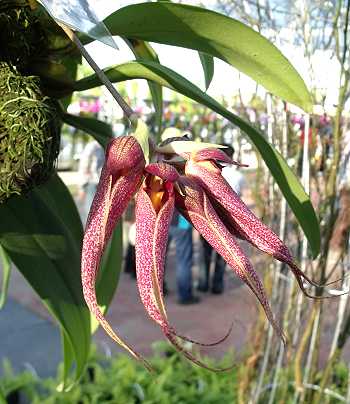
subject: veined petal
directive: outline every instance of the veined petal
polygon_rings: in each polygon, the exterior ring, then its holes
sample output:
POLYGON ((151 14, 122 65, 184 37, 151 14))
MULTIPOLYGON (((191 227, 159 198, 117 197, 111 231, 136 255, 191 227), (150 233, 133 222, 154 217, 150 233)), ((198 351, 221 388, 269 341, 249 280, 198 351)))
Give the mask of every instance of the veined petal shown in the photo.
POLYGON ((174 209, 174 196, 173 185, 170 181, 162 184, 163 190, 159 188, 158 180, 154 180, 151 175, 151 178, 146 178, 145 184, 138 193, 136 199, 136 207, 135 211, 136 215, 136 261, 137 283, 141 299, 148 314, 162 329, 164 334, 173 345, 189 359, 201 366, 208 367, 203 363, 197 359, 178 342, 177 337, 186 341, 205 346, 213 346, 218 344, 225 340, 231 332, 231 327, 225 336, 218 341, 206 344, 197 342, 186 337, 178 334, 174 328, 169 323, 164 303, 163 288, 165 258, 168 234, 169 229, 174 209), (165 193, 162 199, 160 209, 158 198, 154 206, 152 194, 152 183, 156 189, 155 193, 165 193))
POLYGON ((121 136, 111 140, 106 149, 106 155, 105 166, 108 172, 113 175, 120 175, 120 170, 125 171, 133 170, 140 162, 145 166, 145 160, 142 149, 135 137, 131 136, 121 136))
POLYGON ((174 208, 174 195, 170 195, 157 213, 147 192, 141 188, 137 195, 135 211, 136 217, 136 260, 137 282, 141 299, 148 314, 155 321, 162 327, 169 328, 163 297, 163 285, 165 257, 169 227, 174 208))
POLYGON ((143 170, 145 166, 145 161, 141 147, 135 138, 131 136, 122 136, 111 140, 107 147, 106 152, 105 162, 101 172, 100 180, 90 210, 87 220, 86 228, 88 228, 91 220, 95 217, 103 198, 107 183, 111 180, 112 188, 120 193, 113 192, 119 197, 116 199, 110 197, 111 201, 109 215, 106 227, 105 242, 107 243, 117 222, 120 218, 129 201, 140 185, 142 177, 143 170))
POLYGON ((232 164, 234 163, 232 159, 223 151, 219 149, 206 148, 208 149, 203 149, 193 153, 192 154, 191 158, 195 161, 214 160, 220 161, 228 164, 232 164))
POLYGON ((207 241, 224 259, 239 277, 243 280, 256 296, 263 308, 270 323, 283 340, 285 340, 283 333, 274 318, 266 295, 262 284, 257 273, 255 271, 247 258, 233 237, 220 219, 204 191, 193 181, 185 177, 181 177, 180 181, 185 189, 185 197, 176 193, 176 206, 192 223, 207 241))
MULTIPOLYGON (((139 185, 142 175, 142 171, 145 163, 142 154, 134 161, 135 165, 128 172, 121 164, 120 160, 125 162, 125 155, 126 151, 132 152, 134 158, 136 154, 134 149, 140 147, 137 142, 132 139, 121 137, 113 140, 108 147, 106 155, 106 160, 101 175, 100 181, 90 210, 83 240, 81 272, 83 291, 84 297, 89 308, 101 325, 110 336, 114 340, 137 358, 142 360, 147 368, 150 368, 147 362, 119 337, 112 329, 99 308, 97 302, 95 288, 96 279, 102 255, 108 240, 116 224, 127 205, 130 199, 139 185)), ((133 160, 133 156, 129 159, 133 160)))
POLYGON ((224 209, 225 215, 221 209, 220 215, 223 220, 240 235, 240 237, 246 240, 262 251, 287 264, 293 272, 297 280, 300 287, 306 296, 310 296, 303 285, 303 279, 312 285, 316 284, 300 270, 295 263, 287 247, 274 232, 259 219, 254 214, 244 203, 222 176, 221 173, 213 163, 207 161, 205 166, 200 163, 189 160, 186 165, 185 171, 188 176, 206 190, 211 200, 218 202, 224 209), (213 169, 209 166, 213 164, 213 169))
POLYGON ((145 169, 146 173, 152 174, 164 180, 169 181, 173 184, 179 178, 179 174, 175 168, 171 165, 163 162, 159 163, 152 163, 147 165, 145 169))

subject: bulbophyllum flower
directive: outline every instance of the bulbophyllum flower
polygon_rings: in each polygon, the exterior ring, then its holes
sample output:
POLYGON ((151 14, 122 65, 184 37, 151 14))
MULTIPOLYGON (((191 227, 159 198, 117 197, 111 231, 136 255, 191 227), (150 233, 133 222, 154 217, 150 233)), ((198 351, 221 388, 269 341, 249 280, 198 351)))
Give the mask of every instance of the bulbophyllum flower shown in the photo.
POLYGON ((283 333, 274 318, 260 278, 236 241, 237 237, 245 239, 261 250, 289 265, 306 295, 303 280, 313 283, 295 264, 287 248, 281 240, 250 211, 221 175, 221 165, 234 163, 223 151, 193 142, 179 141, 155 149, 152 163, 147 165, 140 145, 133 136, 124 136, 112 140, 107 149, 105 162, 95 197, 87 221, 83 243, 82 256, 82 280, 84 297, 91 312, 110 336, 119 344, 150 368, 149 364, 121 338, 114 332, 97 305, 95 289, 96 277, 103 252, 114 228, 131 198, 136 192, 136 261, 137 283, 141 300, 150 318, 160 326, 166 338, 191 361, 203 367, 208 367, 182 346, 181 340, 208 346, 216 345, 226 339, 231 330, 217 342, 206 344, 194 341, 178 334, 168 319, 163 294, 164 265, 169 228, 175 208, 190 221, 199 232, 225 260, 239 278, 243 280, 260 302, 270 323, 281 338, 285 341, 283 333))
POLYGON ((235 239, 218 215, 205 192, 193 179, 184 176, 180 178, 181 188, 184 196, 178 193, 176 196, 176 205, 181 213, 190 221, 197 230, 216 251, 220 254, 235 273, 253 292, 262 306, 268 319, 275 330, 284 341, 283 333, 275 321, 271 310, 262 284, 256 272, 235 239))
MULTIPOLYGON (((231 330, 217 342, 207 344, 194 341, 186 337, 179 335, 169 323, 165 307, 163 293, 164 267, 169 227, 173 215, 175 200, 175 192, 174 187, 179 179, 179 174, 175 168, 167 163, 162 163, 149 164, 145 169, 145 178, 136 197, 135 215, 136 219, 136 264, 137 284, 142 302, 149 316, 161 327, 166 338, 191 361, 203 367, 209 368, 178 343, 180 339, 201 345, 210 346, 216 345, 226 339, 231 330)), ((225 369, 214 369, 220 371, 225 369)))
POLYGON ((254 214, 245 204, 227 182, 221 174, 221 163, 228 164, 234 163, 225 153, 220 150, 214 149, 208 149, 186 155, 188 159, 186 163, 185 174, 204 189, 219 215, 229 229, 237 236, 249 242, 257 248, 289 266, 293 272, 300 287, 304 294, 309 296, 304 286, 303 280, 313 285, 318 286, 302 272, 295 263, 287 247, 274 232, 259 219, 254 214))
MULTIPOLYGON (((141 183, 145 161, 142 150, 136 139, 131 136, 124 136, 112 140, 107 147, 105 161, 101 174, 100 179, 87 220, 83 242, 81 265, 81 274, 84 298, 90 311, 96 318, 111 338, 137 358, 143 360, 134 350, 115 333, 105 318, 97 303, 95 287, 96 279, 102 255, 111 235, 113 230, 132 197, 139 187, 141 183)), ((144 361, 147 368, 151 367, 144 361)))

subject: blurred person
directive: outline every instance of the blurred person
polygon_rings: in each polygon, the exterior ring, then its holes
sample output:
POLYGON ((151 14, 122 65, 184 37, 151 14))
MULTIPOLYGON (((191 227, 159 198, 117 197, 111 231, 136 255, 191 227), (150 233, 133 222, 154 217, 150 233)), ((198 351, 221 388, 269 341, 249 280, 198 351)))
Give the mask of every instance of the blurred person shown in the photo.
MULTIPOLYGON (((211 293, 216 294, 222 294, 224 289, 224 275, 226 267, 226 263, 220 255, 214 251, 211 245, 202 237, 201 238, 203 253, 204 265, 201 266, 199 283, 197 289, 201 292, 207 292, 210 287, 210 272, 212 260, 212 256, 214 255, 213 261, 214 267, 214 272, 211 284, 211 293)), ((231 165, 222 167, 222 175, 234 191, 241 197, 242 190, 244 186, 244 175, 239 171, 239 167, 235 165, 231 165)), ((234 148, 230 145, 223 145, 227 147, 223 150, 229 157, 233 158, 234 152, 234 148)))
MULTIPOLYGON (((123 219, 124 219, 124 223, 129 223, 129 227, 127 233, 127 242, 126 251, 124 257, 123 271, 129 274, 131 278, 137 280, 136 263, 136 252, 135 248, 136 240, 136 231, 135 205, 135 201, 133 198, 128 207, 126 214, 123 219)), ((168 293, 167 285, 164 277, 163 284, 163 293, 165 297, 168 293)))
POLYGON ((80 158, 78 173, 79 173, 79 186, 78 199, 83 205, 82 221, 85 225, 89 210, 97 188, 97 186, 104 161, 105 155, 104 151, 100 144, 95 140, 94 140, 86 144, 80 158))
POLYGON ((136 225, 135 221, 130 225, 128 233, 128 243, 126 251, 125 259, 124 264, 124 271, 125 273, 129 273, 132 278, 136 280, 136 254, 135 250, 136 234, 136 225))
POLYGON ((176 249, 176 277, 178 301, 179 304, 186 305, 199 303, 200 299, 193 294, 193 279, 192 275, 193 255, 193 249, 192 226, 184 217, 175 212, 169 232, 168 247, 173 239, 174 240, 176 249))

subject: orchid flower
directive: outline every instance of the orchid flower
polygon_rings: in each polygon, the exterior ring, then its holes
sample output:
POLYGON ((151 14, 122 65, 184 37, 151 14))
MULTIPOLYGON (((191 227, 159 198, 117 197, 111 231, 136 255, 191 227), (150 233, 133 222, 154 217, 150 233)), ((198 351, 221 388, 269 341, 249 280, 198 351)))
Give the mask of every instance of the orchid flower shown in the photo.
POLYGON ((166 338, 191 361, 203 367, 209 368, 180 345, 176 337, 199 345, 210 346, 216 345, 226 339, 231 330, 222 338, 218 341, 213 343, 201 343, 179 335, 168 321, 164 302, 163 291, 164 267, 168 233, 174 209, 175 199, 174 184, 180 178, 177 170, 171 165, 164 163, 150 164, 145 168, 145 179, 137 195, 135 208, 136 220, 136 268, 138 288, 142 302, 149 316, 161 327, 166 338))
POLYGON ((206 191, 220 215, 222 219, 236 235, 252 244, 257 248, 289 266, 293 272, 300 287, 304 294, 310 296, 303 285, 303 279, 309 283, 315 285, 313 281, 306 276, 298 267, 294 262, 292 257, 287 247, 279 238, 276 234, 255 216, 253 212, 249 209, 227 182, 221 174, 220 163, 233 164, 232 160, 222 151, 213 149, 208 149, 191 154, 186 164, 185 171, 186 175, 190 177, 206 191))
POLYGON ((137 283, 141 300, 150 318, 159 325, 168 340, 191 361, 203 367, 208 367, 180 344, 182 340, 208 346, 216 345, 226 339, 231 330, 217 342, 206 344, 194 341, 178 334, 168 320, 163 293, 164 266, 169 227, 175 208, 190 221, 198 231, 224 259, 234 272, 252 291, 264 309, 267 318, 278 335, 285 341, 283 333, 274 318, 261 280, 237 242, 236 237, 245 239, 261 250, 290 266, 304 294, 307 294, 302 280, 314 284, 295 264, 285 244, 249 210, 221 175, 221 164, 235 164, 225 153, 208 144, 201 144, 189 141, 167 141, 166 145, 154 148, 153 162, 147 165, 140 145, 133 136, 124 136, 112 140, 107 148, 105 163, 87 221, 83 243, 82 256, 82 281, 84 297, 91 312, 110 336, 119 344, 150 368, 148 362, 115 333, 99 308, 96 300, 95 283, 102 255, 113 230, 131 198, 136 194, 136 263, 137 283))
MULTIPOLYGON (((143 152, 136 139, 131 136, 115 138, 109 144, 106 151, 106 156, 100 179, 87 220, 83 242, 81 265, 81 274, 84 298, 90 311, 113 340, 123 347, 137 358, 143 360, 137 353, 114 332, 98 306, 95 288, 96 279, 102 255, 114 228, 140 184, 145 163, 143 152)), ((151 368, 145 360, 146 367, 151 368)))

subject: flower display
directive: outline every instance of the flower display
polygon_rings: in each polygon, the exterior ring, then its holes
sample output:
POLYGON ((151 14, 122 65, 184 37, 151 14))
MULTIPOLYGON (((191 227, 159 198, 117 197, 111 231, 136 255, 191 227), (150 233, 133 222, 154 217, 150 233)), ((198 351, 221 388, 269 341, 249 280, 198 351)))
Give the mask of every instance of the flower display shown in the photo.
POLYGON ((168 234, 174 211, 176 208, 224 259, 237 276, 246 284, 256 297, 263 308, 268 320, 278 335, 285 341, 283 332, 273 316, 262 282, 238 243, 237 238, 244 239, 262 251, 287 264, 293 272, 303 292, 307 294, 303 281, 314 284, 296 265, 288 249, 278 236, 255 216, 228 184, 221 174, 222 164, 237 164, 221 150, 210 145, 175 139, 168 140, 164 146, 155 147, 150 165, 146 163, 141 147, 133 136, 122 136, 112 140, 106 150, 106 158, 97 190, 87 221, 82 252, 82 280, 84 297, 90 310, 109 335, 134 356, 142 361, 149 367, 146 361, 113 331, 97 304, 95 289, 96 277, 102 255, 113 230, 132 197, 136 194, 135 214, 136 218, 136 262, 137 284, 142 302, 150 318, 160 326, 166 338, 191 361, 201 366, 208 367, 184 347, 181 341, 189 341, 204 345, 214 345, 224 340, 229 333, 217 342, 210 344, 202 344, 179 334, 170 323, 166 311, 163 293, 164 268, 168 234))

